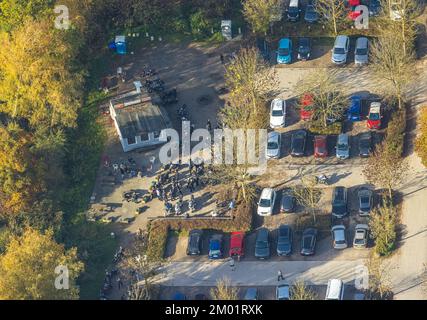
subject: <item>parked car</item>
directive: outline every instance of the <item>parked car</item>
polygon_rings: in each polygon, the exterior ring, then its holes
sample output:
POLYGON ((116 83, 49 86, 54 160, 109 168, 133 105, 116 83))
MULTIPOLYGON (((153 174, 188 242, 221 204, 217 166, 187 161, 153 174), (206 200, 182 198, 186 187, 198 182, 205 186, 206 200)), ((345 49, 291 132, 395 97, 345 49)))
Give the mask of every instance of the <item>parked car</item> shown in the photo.
POLYGON ((277 286, 276 291, 276 299, 279 300, 290 300, 290 288, 288 284, 285 284, 277 286))
POLYGON ((344 160, 349 158, 350 154, 350 149, 349 138, 348 134, 344 134, 344 133, 338 136, 336 148, 336 157, 339 159, 344 160))
POLYGON ((305 10, 304 20, 308 23, 314 23, 318 21, 318 14, 315 7, 314 2, 315 1, 312 1, 308 3, 305 10))
POLYGON ((258 289, 256 288, 248 288, 245 293, 243 300, 258 300, 259 298, 258 289))
POLYGON ((361 119, 362 105, 362 99, 360 96, 356 95, 352 95, 350 98, 350 106, 347 112, 347 120, 352 121, 350 122, 360 121, 361 119))
POLYGON ((287 12, 287 16, 289 21, 295 22, 299 20, 301 10, 300 5, 300 0, 290 0, 289 6, 287 12))
POLYGON ((293 237, 292 228, 288 225, 280 225, 278 229, 277 251, 277 255, 280 256, 287 256, 291 254, 292 252, 292 247, 293 237))
POLYGON ((209 249, 208 258, 213 260, 216 259, 220 259, 223 257, 222 246, 222 242, 223 236, 220 234, 216 234, 212 236, 209 241, 209 249))
POLYGON ((292 62, 292 41, 288 38, 283 38, 279 41, 279 45, 277 53, 277 63, 280 64, 288 64, 292 62))
POLYGON ((255 251, 255 257, 259 259, 266 259, 270 257, 270 251, 269 234, 269 230, 266 228, 262 228, 258 230, 256 238, 255 251))
POLYGON ((328 282, 327 290, 325 300, 343 300, 344 298, 344 284, 342 280, 338 279, 329 279, 328 282))
POLYGON ((313 114, 313 110, 311 109, 313 105, 313 97, 311 94, 307 93, 303 95, 302 95, 300 99, 300 116, 301 120, 305 121, 310 120, 313 114))
POLYGON ((286 101, 282 99, 275 99, 271 101, 270 112, 270 127, 273 128, 283 127, 285 126, 286 116, 286 101))
POLYGON ((172 300, 187 300, 187 299, 186 295, 181 292, 177 292, 175 293, 174 294, 172 300))
POLYGON ((195 295, 194 300, 208 300, 208 298, 205 294, 201 293, 199 293, 195 295))
POLYGON ((314 157, 317 158, 323 158, 328 156, 327 141, 327 136, 325 135, 319 135, 314 137, 314 157))
POLYGON ((311 55, 311 39, 306 37, 302 37, 304 38, 299 38, 297 53, 298 54, 297 57, 299 60, 309 60, 311 55))
POLYGON ((380 15, 382 9, 380 0, 370 0, 369 3, 369 16, 379 16, 379 13, 380 15))
POLYGON ((270 62, 270 47, 267 41, 263 38, 258 38, 256 39, 256 43, 258 50, 259 50, 261 55, 266 62, 270 62))
POLYGON ((332 63, 339 65, 344 64, 347 62, 347 58, 349 49, 349 43, 350 41, 348 36, 344 35, 338 35, 336 38, 334 46, 332 52, 332 63))
POLYGON ((257 211, 258 215, 263 216, 268 216, 273 214, 274 207, 276 198, 276 191, 271 188, 264 188, 262 191, 258 204, 258 208, 257 211))
POLYGON ((300 254, 304 256, 314 255, 315 254, 315 250, 317 238, 317 230, 314 228, 308 228, 303 231, 301 242, 301 249, 300 254))
POLYGON ((356 249, 362 249, 367 247, 369 234, 369 226, 366 224, 357 224, 355 228, 355 233, 353 241, 353 247, 356 249))
POLYGON ((343 249, 347 248, 348 244, 347 243, 346 233, 346 229, 344 225, 336 225, 331 228, 332 233, 333 243, 333 248, 336 249, 343 249))
POLYGON ((372 102, 370 105, 369 113, 367 119, 367 127, 370 129, 380 129, 381 127, 381 121, 382 117, 381 112, 381 103, 379 102, 372 102))
POLYGON ((200 255, 202 250, 202 241, 203 231, 201 230, 191 230, 189 234, 187 249, 187 255, 200 255))
POLYGON ((291 189, 287 189, 283 191, 282 196, 281 202, 280 209, 281 212, 290 213, 294 211, 295 205, 296 200, 291 189))
POLYGON ((347 190, 345 187, 341 186, 336 186, 333 191, 332 202, 332 215, 338 218, 341 218, 347 215, 347 190))
POLYGON ((268 133, 267 145, 266 150, 266 156, 268 159, 272 159, 272 158, 276 159, 280 158, 281 152, 281 135, 279 132, 273 131, 268 133))
POLYGON ((296 157, 300 157, 304 156, 305 152, 306 145, 307 133, 305 130, 300 130, 292 134, 291 143, 291 156, 296 157))
POLYGON ((360 4, 360 0, 348 0, 347 2, 347 6, 349 10, 349 12, 347 16, 350 20, 356 20, 357 17, 361 15, 361 11, 360 10, 356 10, 357 6, 361 5, 360 4))
POLYGON ((359 66, 363 65, 368 63, 369 49, 369 42, 368 38, 364 37, 360 37, 356 40, 355 57, 355 64, 359 66))
POLYGON ((232 232, 230 236, 230 246, 229 253, 230 257, 243 257, 244 255, 244 239, 245 233, 240 231, 236 232, 232 232))
POLYGON ((373 191, 366 188, 362 188, 358 193, 359 205, 359 215, 362 216, 369 216, 373 206, 373 191))
POLYGON ((359 135, 359 156, 362 157, 369 157, 371 153, 372 145, 372 136, 370 131, 366 131, 368 132, 364 132, 359 135))

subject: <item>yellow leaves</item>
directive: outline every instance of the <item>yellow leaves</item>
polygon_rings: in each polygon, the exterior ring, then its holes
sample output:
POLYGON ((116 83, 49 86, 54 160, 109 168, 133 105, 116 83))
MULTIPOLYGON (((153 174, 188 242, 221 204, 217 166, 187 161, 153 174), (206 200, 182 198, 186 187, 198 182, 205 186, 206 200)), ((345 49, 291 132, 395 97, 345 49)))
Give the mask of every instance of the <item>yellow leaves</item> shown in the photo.
POLYGON ((415 144, 415 149, 419 157, 421 158, 423 165, 427 167, 427 106, 425 106, 421 108, 419 119, 420 134, 417 138, 415 144))
POLYGON ((0 299, 77 299, 79 291, 75 284, 75 281, 83 269, 83 264, 77 258, 77 252, 75 248, 66 251, 63 245, 56 243, 53 237, 53 232, 50 230, 43 234, 33 229, 27 229, 22 236, 13 238, 8 245, 5 253, 0 258, 0 299), (55 272, 55 268, 60 265, 67 266, 69 273, 69 278, 70 290, 59 290, 55 288, 55 280, 58 275, 55 272))

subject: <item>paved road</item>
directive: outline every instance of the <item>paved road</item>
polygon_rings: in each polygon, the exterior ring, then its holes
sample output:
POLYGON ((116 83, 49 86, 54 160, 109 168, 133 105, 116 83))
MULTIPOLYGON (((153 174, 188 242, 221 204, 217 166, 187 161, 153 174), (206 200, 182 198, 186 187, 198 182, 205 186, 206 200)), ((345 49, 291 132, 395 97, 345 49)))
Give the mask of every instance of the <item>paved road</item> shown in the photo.
POLYGON ((291 283, 297 279, 302 279, 310 285, 326 285, 329 279, 334 278, 340 278, 346 283, 353 284, 358 274, 357 272, 363 264, 363 260, 356 260, 350 261, 284 261, 276 262, 264 261, 236 262, 234 272, 227 261, 206 263, 200 262, 173 262, 164 267, 164 271, 158 281, 164 285, 171 286, 215 286, 216 281, 225 277, 229 278, 234 286, 272 286, 277 285, 277 276, 278 270, 281 270, 285 279, 291 283))

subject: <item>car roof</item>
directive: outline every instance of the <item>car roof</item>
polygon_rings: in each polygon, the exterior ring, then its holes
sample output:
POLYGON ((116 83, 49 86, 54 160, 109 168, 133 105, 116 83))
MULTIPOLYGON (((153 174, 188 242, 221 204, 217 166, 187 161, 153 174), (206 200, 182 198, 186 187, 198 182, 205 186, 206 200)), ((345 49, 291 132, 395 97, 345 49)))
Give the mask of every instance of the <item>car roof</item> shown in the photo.
POLYGON ((193 229, 195 230, 191 230, 189 233, 189 235, 202 235, 203 231, 198 229, 193 229))
POLYGON ((299 44, 303 44, 306 45, 310 43, 310 38, 304 37, 300 37, 299 40, 299 44))
POLYGON ((348 38, 348 36, 344 35, 338 35, 336 38, 334 47, 343 47, 348 38))
POLYGON ((288 225, 280 225, 279 228, 279 234, 280 236, 280 231, 284 231, 283 230, 287 232, 286 236, 287 234, 288 236, 291 229, 292 228, 288 225))
POLYGON ((230 238, 230 248, 242 247, 244 235, 244 232, 232 232, 230 238))
POLYGON ((366 224, 357 224, 355 227, 356 231, 358 229, 364 229, 368 230, 369 228, 370 227, 366 224))
POLYGON ((271 107, 275 110, 280 110, 282 109, 284 104, 285 104, 285 100, 284 99, 280 99, 276 98, 278 99, 273 99, 271 103, 271 107))
POLYGON ((325 135, 317 135, 314 137, 315 141, 322 141, 326 142, 327 136, 325 135))
POLYGON ((307 134, 308 133, 304 130, 299 130, 295 132, 294 131, 293 136, 302 136, 302 135, 306 136, 307 134))
POLYGON ((281 39, 280 39, 279 43, 279 47, 282 48, 289 48, 290 44, 290 39, 288 38, 283 38, 281 39))
POLYGON ((342 133, 340 135, 339 133, 338 139, 338 143, 348 143, 349 138, 348 134, 342 133))
POLYGON ((371 195, 372 193, 373 192, 369 189, 365 188, 361 189, 360 189, 358 193, 360 197, 360 195, 371 195))
POLYGON ((341 289, 343 285, 343 284, 342 280, 338 279, 330 279, 328 282, 328 289, 327 298, 330 299, 340 299, 341 293, 341 289))
POLYGON ((246 290, 245 297, 247 299, 255 299, 257 295, 258 289, 256 288, 251 287, 246 290))
POLYGON ((364 37, 359 37, 358 39, 357 37, 356 44, 356 48, 366 48, 368 43, 368 38, 364 37))
POLYGON ((272 131, 268 133, 268 141, 277 141, 280 135, 281 134, 275 131, 272 131))
POLYGON ((266 236, 268 233, 269 232, 267 228, 260 228, 257 233, 257 235, 261 235, 266 236))
POLYGON ((289 297, 290 290, 289 285, 285 284, 283 285, 281 285, 277 286, 277 296, 280 297, 289 297))
POLYGON ((318 231, 314 228, 308 228, 303 231, 303 235, 307 235, 316 234, 317 232, 318 231))
POLYGON ((265 188, 262 190, 261 197, 262 198, 269 198, 267 199, 271 198, 273 191, 273 189, 271 188, 265 188))

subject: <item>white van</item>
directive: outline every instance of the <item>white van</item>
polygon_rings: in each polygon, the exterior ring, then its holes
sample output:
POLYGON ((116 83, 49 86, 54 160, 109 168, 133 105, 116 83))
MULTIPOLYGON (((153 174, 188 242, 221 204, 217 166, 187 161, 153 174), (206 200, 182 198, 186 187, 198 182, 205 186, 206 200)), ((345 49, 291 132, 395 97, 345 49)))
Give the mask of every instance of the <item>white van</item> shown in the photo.
POLYGON ((338 279, 331 279, 329 280, 328 281, 328 285, 325 300, 343 300, 344 296, 344 284, 342 280, 338 279))

